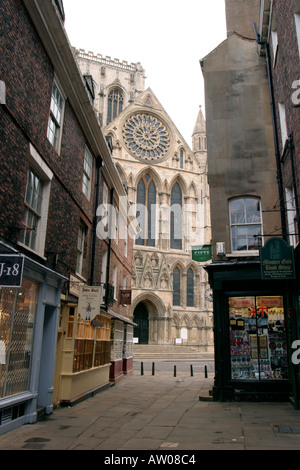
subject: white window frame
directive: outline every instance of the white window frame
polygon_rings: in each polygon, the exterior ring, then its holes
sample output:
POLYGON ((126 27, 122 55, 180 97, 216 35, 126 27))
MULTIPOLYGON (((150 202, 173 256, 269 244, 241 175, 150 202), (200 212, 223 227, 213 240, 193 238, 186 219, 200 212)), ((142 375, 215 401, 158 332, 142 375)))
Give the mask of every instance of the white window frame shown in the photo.
MULTIPOLYGON (((53 178, 53 173, 33 146, 31 143, 29 146, 29 167, 28 171, 32 170, 43 183, 42 196, 42 201, 38 216, 38 223, 36 229, 36 239, 34 249, 20 240, 19 244, 36 253, 40 256, 44 258, 45 246, 47 227, 49 208, 51 186, 51 182, 53 178)), ((26 194, 25 193, 24 199, 25 201, 26 194)), ((21 232, 21 237, 23 238, 21 232)), ((28 208, 30 210, 29 205, 28 208)))
MULTIPOLYGON (((249 254, 258 254, 260 245, 255 249, 250 249, 240 250, 234 249, 233 242, 232 231, 233 227, 247 227, 256 226, 260 225, 261 229, 261 247, 264 243, 263 234, 263 224, 262 211, 261 200, 259 197, 251 196, 242 196, 230 200, 228 205, 229 211, 229 224, 230 230, 231 252, 233 253, 242 255, 249 254), (249 221, 232 223, 232 216, 230 208, 230 205, 236 201, 240 200, 257 200, 260 204, 260 221, 256 221, 252 222, 249 221)), ((250 235, 248 233, 244 235, 248 239, 249 235, 251 238, 251 233, 250 235)))
POLYGON ((80 222, 79 230, 78 231, 77 246, 76 267, 76 274, 78 274, 81 278, 83 275, 83 266, 84 250, 86 231, 86 229, 83 223, 84 222, 80 222))
POLYGON ((279 114, 280 124, 281 133, 282 143, 282 148, 284 149, 286 141, 288 137, 288 132, 287 128, 286 115, 285 104, 283 103, 278 103, 279 114))
POLYGON ((84 163, 83 168, 82 193, 83 192, 88 200, 90 200, 91 195, 92 179, 92 172, 93 158, 91 153, 87 147, 85 147, 84 163))
POLYGON ((66 99, 64 94, 56 78, 55 78, 53 82, 51 94, 50 110, 48 124, 47 133, 47 137, 52 146, 54 147, 58 154, 60 154, 64 118, 65 104, 66 99), (58 107, 57 102, 54 96, 54 90, 56 89, 62 101, 61 106, 60 113, 58 107), (56 130, 56 136, 53 131, 53 127, 56 130))
POLYGON ((117 266, 114 266, 113 271, 112 284, 114 288, 114 300, 117 300, 117 282, 118 270, 117 266))
POLYGON ((288 226, 288 230, 290 245, 296 247, 298 243, 297 240, 297 234, 296 236, 297 231, 295 223, 297 214, 296 209, 294 188, 292 187, 286 187, 285 190, 286 200, 287 218, 288 226))
POLYGON ((300 0, 296 0, 295 5, 295 12, 294 16, 295 20, 295 25, 297 38, 298 46, 298 52, 300 57, 300 0))

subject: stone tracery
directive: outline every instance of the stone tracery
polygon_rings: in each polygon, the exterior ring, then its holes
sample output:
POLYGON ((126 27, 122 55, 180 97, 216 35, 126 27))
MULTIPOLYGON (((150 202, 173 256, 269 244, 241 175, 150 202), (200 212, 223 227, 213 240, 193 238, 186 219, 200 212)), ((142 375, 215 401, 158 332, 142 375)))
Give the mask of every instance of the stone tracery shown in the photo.
POLYGON ((170 137, 169 132, 165 124, 153 115, 142 113, 144 114, 136 114, 130 117, 126 122, 123 129, 123 137, 127 148, 132 155, 139 160, 150 161, 160 161, 167 156, 170 146, 170 137))

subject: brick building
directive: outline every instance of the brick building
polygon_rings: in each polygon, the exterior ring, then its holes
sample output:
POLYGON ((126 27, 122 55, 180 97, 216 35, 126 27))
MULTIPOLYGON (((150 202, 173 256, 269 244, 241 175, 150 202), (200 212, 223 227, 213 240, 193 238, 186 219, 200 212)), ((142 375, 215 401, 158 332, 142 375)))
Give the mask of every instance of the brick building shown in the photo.
MULTIPOLYGON (((210 185, 213 262, 207 267, 214 300, 215 372, 214 398, 220 400, 289 400, 291 396, 297 405, 297 391, 295 386, 297 372, 291 362, 293 338, 297 321, 299 298, 295 293, 297 288, 293 270, 284 272, 286 264, 293 265, 292 251, 286 242, 285 218, 282 212, 285 171, 280 165, 285 138, 282 145, 274 139, 274 116, 284 116, 281 100, 285 93, 289 108, 293 114, 287 117, 291 131, 299 126, 289 95, 292 85, 293 67, 299 67, 299 59, 294 52, 281 50, 278 36, 277 66, 273 57, 272 69, 281 64, 283 76, 277 78, 276 96, 279 103, 275 114, 270 102, 270 76, 267 72, 265 52, 257 43, 257 38, 253 24, 259 24, 261 10, 262 26, 267 18, 267 13, 263 11, 263 4, 270 7, 271 1, 225 0, 227 23, 227 39, 201 61, 205 84, 208 152, 208 177, 210 185), (291 84, 283 93, 285 80, 291 84), (293 60, 293 66, 289 67, 288 60, 293 60)), ((294 2, 274 2, 272 6, 276 5, 287 13, 286 5, 294 2)), ((284 25, 281 34, 288 40, 293 33, 284 25)))
MULTIPOLYGON (((279 198, 274 201, 274 207, 281 212, 283 232, 283 238, 294 248, 296 267, 296 279, 293 285, 293 324, 291 340, 299 340, 300 335, 299 324, 299 272, 300 250, 299 240, 300 228, 299 198, 300 194, 300 174, 299 170, 300 158, 300 119, 299 114, 300 96, 299 92, 300 82, 300 2, 296 0, 287 0, 283 2, 276 0, 269 1, 261 0, 260 15, 257 27, 259 36, 257 37, 259 53, 266 58, 266 63, 270 70, 270 88, 273 100, 271 106, 274 118, 274 137, 278 170, 279 192, 279 198)), ((299 378, 299 368, 294 363, 295 377, 295 388, 296 406, 300 407, 299 378)))
POLYGON ((128 222, 125 190, 111 157, 111 153, 91 103, 92 98, 88 84, 81 76, 64 28, 63 2, 56 0, 3 0, 0 11, 2 30, 0 41, 1 59, 0 86, 0 160, 1 174, 0 197, 0 253, 1 257, 0 292, 0 433, 18 425, 35 421, 40 408, 47 414, 52 413, 54 404, 75 402, 77 398, 93 393, 132 370, 132 348, 133 324, 130 319, 130 300, 120 299, 119 294, 131 294, 132 237, 100 237, 97 231, 101 213, 98 208, 103 202, 112 203, 117 218, 108 218, 109 229, 118 235, 117 225, 127 227, 128 222), (91 307, 97 309, 88 317, 78 306, 82 305, 84 288, 95 287, 91 307))

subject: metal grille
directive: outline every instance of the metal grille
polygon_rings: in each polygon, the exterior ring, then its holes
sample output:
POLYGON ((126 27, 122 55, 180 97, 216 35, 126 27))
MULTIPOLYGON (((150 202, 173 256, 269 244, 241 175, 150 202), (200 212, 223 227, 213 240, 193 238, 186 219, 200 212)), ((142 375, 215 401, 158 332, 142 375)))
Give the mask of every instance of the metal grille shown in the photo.
POLYGON ((0 289, 0 393, 0 397, 5 397, 24 392, 29 389, 31 357, 33 342, 33 336, 38 293, 38 286, 36 283, 23 279, 22 289, 14 289, 4 288, 0 289))

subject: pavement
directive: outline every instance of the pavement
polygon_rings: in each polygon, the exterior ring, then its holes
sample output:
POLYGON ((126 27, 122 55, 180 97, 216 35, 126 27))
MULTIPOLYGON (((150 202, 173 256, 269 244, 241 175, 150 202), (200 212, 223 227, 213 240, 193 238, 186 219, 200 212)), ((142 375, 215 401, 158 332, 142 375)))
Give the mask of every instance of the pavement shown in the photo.
MULTIPOLYGON (((188 456, 200 455, 196 451, 207 450, 300 450, 300 411, 296 411, 290 403, 253 403, 245 402, 223 403, 211 401, 208 391, 212 388, 214 375, 211 371, 204 375, 202 367, 191 375, 190 371, 179 367, 175 378, 173 370, 156 370, 153 376, 150 367, 145 367, 144 374, 136 366, 134 374, 127 376, 110 388, 71 407, 54 409, 53 414, 34 424, 24 426, 0 436, 0 450, 40 450, 103 450, 105 463, 125 463, 122 461, 112 462, 124 455, 135 455, 134 451, 151 451, 157 455, 165 453, 172 455, 188 452, 188 456)), ((138 462, 124 461, 132 467, 137 466, 138 462)))

